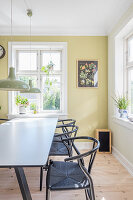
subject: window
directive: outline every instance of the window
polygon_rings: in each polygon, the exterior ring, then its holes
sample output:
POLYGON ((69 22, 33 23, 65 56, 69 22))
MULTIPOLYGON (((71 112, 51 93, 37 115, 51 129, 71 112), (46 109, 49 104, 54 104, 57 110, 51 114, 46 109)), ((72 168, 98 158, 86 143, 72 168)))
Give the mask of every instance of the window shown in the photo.
POLYGON ((36 105, 39 113, 50 113, 67 114, 67 75, 66 77, 67 71, 67 47, 66 43, 32 43, 31 48, 28 43, 16 43, 14 42, 11 47, 9 43, 9 48, 12 48, 13 56, 13 62, 16 69, 16 77, 24 82, 29 83, 29 80, 32 80, 33 86, 37 87, 41 90, 41 94, 30 93, 10 92, 9 99, 9 114, 14 114, 18 113, 18 108, 15 103, 15 97, 18 95, 28 98, 30 104, 27 109, 27 112, 33 112, 33 105, 36 105))
POLYGON ((126 67, 126 76, 125 80, 126 88, 128 96, 130 102, 129 113, 132 114, 133 114, 133 35, 129 37, 126 40, 126 57, 125 61, 126 67))

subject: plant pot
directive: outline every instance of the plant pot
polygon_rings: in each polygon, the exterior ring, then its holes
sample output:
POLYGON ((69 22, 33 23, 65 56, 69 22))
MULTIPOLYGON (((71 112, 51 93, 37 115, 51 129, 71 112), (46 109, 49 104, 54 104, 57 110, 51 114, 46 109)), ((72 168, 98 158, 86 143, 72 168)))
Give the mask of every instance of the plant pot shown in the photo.
POLYGON ((19 114, 25 114, 26 112, 26 110, 24 106, 19 106, 19 114))
POLYGON ((34 110, 34 114, 37 114, 37 112, 38 111, 34 110))
POLYGON ((128 116, 128 111, 123 109, 119 109, 120 117, 121 118, 127 118, 128 116))

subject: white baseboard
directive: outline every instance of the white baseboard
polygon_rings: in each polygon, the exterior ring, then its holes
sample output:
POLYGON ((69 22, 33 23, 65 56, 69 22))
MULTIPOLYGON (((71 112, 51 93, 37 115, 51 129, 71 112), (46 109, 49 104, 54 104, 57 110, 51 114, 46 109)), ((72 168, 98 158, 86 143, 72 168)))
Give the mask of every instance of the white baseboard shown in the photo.
POLYGON ((112 153, 119 162, 127 169, 129 173, 133 176, 133 164, 126 159, 116 148, 112 146, 112 153))
POLYGON ((75 140, 75 143, 76 147, 80 150, 85 150, 83 149, 88 150, 92 148, 92 142, 76 142, 75 140))

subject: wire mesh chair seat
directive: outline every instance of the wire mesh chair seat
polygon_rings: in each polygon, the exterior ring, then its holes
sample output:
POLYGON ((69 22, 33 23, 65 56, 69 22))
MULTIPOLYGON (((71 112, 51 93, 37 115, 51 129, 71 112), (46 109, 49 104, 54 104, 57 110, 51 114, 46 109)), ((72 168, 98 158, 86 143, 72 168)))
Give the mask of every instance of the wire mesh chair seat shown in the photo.
POLYGON ((57 134, 57 132, 54 137, 54 138, 50 151, 49 156, 71 156, 72 154, 72 145, 70 141, 67 142, 67 144, 63 143, 62 140, 67 138, 70 137, 75 137, 77 133, 78 127, 74 125, 63 125, 56 128, 59 129, 64 129, 66 130, 62 133, 57 134))
POLYGON ((72 145, 71 141, 66 142, 68 143, 63 143, 62 140, 67 139, 69 137, 76 137, 77 133, 78 127, 74 125, 63 125, 59 127, 56 128, 60 129, 64 128, 68 130, 66 131, 58 134, 56 133, 54 137, 53 143, 52 143, 50 151, 49 156, 58 156, 62 155, 64 156, 66 155, 71 156, 72 154, 72 145), (57 142, 56 140, 57 138, 57 142))
POLYGON ((75 156, 69 157, 64 160, 64 162, 62 161, 50 161, 50 164, 47 172, 46 181, 46 200, 49 200, 49 193, 50 191, 69 190, 83 189, 85 190, 86 200, 95 200, 95 197, 93 183, 92 179, 90 175, 92 167, 95 157, 97 151, 100 145, 99 141, 94 138, 85 136, 81 136, 83 137, 76 137, 64 139, 63 140, 64 143, 68 141, 69 139, 72 143, 72 148, 75 150, 76 154, 75 156), (81 154, 77 148, 74 142, 74 141, 79 139, 84 139, 88 140, 92 142, 92 149, 86 152, 81 154), (84 160, 83 158, 88 156, 90 158, 88 168, 85 167, 84 160), (76 160, 77 162, 73 161, 76 160))
MULTIPOLYGON (((61 132, 59 131, 61 133, 56 133, 54 138, 56 139, 57 137, 57 141, 53 140, 50 151, 49 156, 70 156, 68 157, 72 156, 72 145, 71 141, 69 141, 65 143, 62 142, 62 140, 72 136, 75 137, 77 133, 78 127, 74 125, 70 124, 66 124, 58 126, 57 125, 57 130, 61 130, 61 132)), ((42 189, 43 174, 43 170, 47 170, 48 168, 48 163, 47 161, 47 165, 43 167, 40 168, 40 192, 42 189)))
POLYGON ((62 137, 62 138, 54 136, 53 141, 54 142, 60 142, 62 140, 60 139, 65 139, 67 137, 63 136, 62 137))
POLYGON ((53 142, 50 150, 50 154, 48 155, 53 156, 67 156, 72 154, 72 149, 71 145, 67 145, 67 147, 60 141, 61 142, 57 141, 59 142, 53 142))
POLYGON ((88 180, 83 172, 79 166, 79 164, 74 162, 64 162, 54 161, 52 162, 51 162, 48 173, 48 177, 47 177, 49 180, 48 189, 53 190, 64 190, 68 189, 69 190, 74 189, 82 189, 80 188, 84 189, 89 187, 89 183, 88 180))

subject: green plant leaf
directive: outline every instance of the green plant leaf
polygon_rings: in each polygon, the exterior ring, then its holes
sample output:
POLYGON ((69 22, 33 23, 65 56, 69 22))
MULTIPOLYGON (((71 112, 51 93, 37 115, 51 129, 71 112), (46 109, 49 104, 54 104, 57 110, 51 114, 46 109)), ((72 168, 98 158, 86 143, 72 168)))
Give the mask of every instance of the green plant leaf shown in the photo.
POLYGON ((124 96, 117 96, 114 98, 113 99, 115 102, 115 104, 117 108, 126 110, 129 104, 129 102, 128 98, 127 98, 124 96))
POLYGON ((18 106, 22 105, 26 107, 30 104, 29 103, 28 99, 19 95, 18 94, 15 98, 16 105, 18 106))

